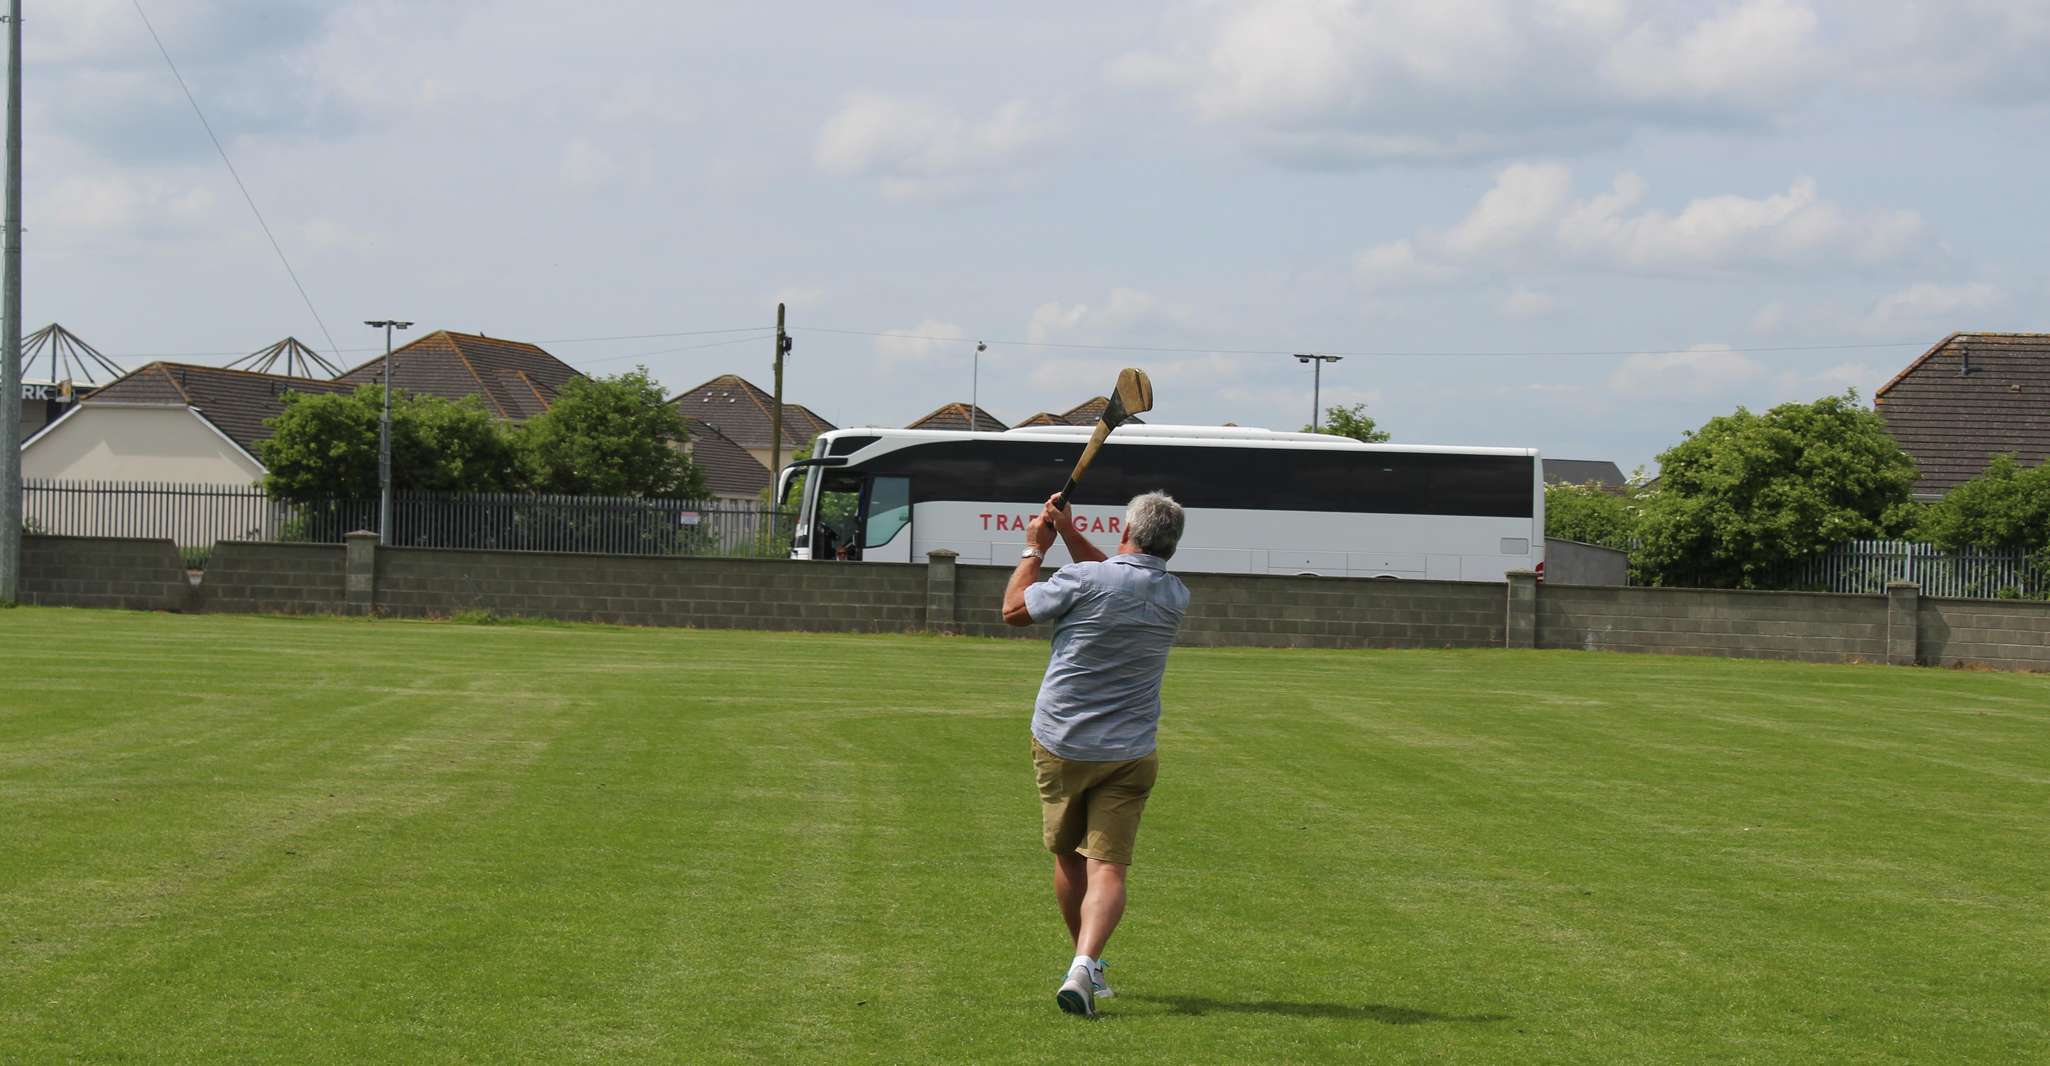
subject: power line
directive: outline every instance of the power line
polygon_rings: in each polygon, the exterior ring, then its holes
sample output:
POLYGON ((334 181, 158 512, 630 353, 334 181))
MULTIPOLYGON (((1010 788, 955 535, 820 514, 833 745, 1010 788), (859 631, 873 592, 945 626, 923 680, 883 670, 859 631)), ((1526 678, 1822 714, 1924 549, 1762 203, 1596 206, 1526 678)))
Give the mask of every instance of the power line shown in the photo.
MULTIPOLYGON (((1577 350, 1498 350, 1494 351, 1412 350, 1339 350, 1315 346, 1272 349, 1093 344, 1025 341, 982 338, 990 343, 1026 348, 1144 352, 1175 354, 1260 355, 1293 355, 1309 349, 1324 354, 1355 357, 1462 358, 1614 357, 1619 356, 1692 354, 1705 350, 1700 348, 1577 350)), ((1868 342, 1816 345, 1748 346, 1707 349, 1712 352, 1725 351, 1747 353, 1803 352, 1880 349, 1885 348, 1927 348, 1927 340, 1868 342)), ((978 344, 978 338, 910 334, 902 332, 803 327, 812 332, 925 341, 965 345, 978 344)))
POLYGON ((592 364, 644 358, 653 356, 725 346, 764 339, 773 329, 758 331, 756 334, 705 343, 668 348, 646 352, 581 360, 584 364, 592 364))
MULTIPOLYGON (((773 325, 626 335, 564 338, 549 338, 531 342, 538 345, 587 343, 740 333, 759 334, 773 329, 773 325)), ((136 360, 201 358, 247 356, 249 352, 223 351, 191 351, 150 353, 128 352, 106 353, 114 358, 136 360)), ((382 348, 373 345, 334 349, 338 352, 382 352, 382 348)), ((687 347, 672 350, 691 350, 687 347)))
MULTIPOLYGON (((1293 356, 1307 349, 1330 355, 1371 358, 1560 358, 1695 354, 1703 351, 1760 354, 1927 348, 1928 340, 1877 341, 1802 345, 1758 345, 1721 348, 1648 348, 1513 350, 1347 350, 1316 346, 1267 349, 1126 344, 1096 344, 983 338, 987 343, 1030 349, 1228 355, 1293 356)), ((624 355, 597 357, 586 362, 608 362, 716 347, 759 339, 775 327, 763 326, 669 331, 638 334, 547 338, 529 343, 555 345, 742 334, 729 339, 624 355)), ((802 327, 811 332, 840 335, 900 339, 973 347, 978 339, 876 330, 863 330, 823 327, 802 327)), ((244 356, 238 350, 152 353, 108 353, 117 358, 145 360, 244 356)), ((364 353, 382 351, 374 346, 335 348, 336 352, 364 353)))
MULTIPOLYGON (((676 337, 749 332, 757 333, 772 330, 774 326, 764 326, 681 331, 632 335, 549 339, 536 342, 542 344, 556 344, 655 339, 676 337)), ((674 350, 690 350, 687 348, 674 350)))
POLYGON ((330 345, 331 350, 339 357, 340 350, 314 305, 220 141, 144 11, 139 0, 132 0, 133 5, 207 133, 300 296, 330 345))

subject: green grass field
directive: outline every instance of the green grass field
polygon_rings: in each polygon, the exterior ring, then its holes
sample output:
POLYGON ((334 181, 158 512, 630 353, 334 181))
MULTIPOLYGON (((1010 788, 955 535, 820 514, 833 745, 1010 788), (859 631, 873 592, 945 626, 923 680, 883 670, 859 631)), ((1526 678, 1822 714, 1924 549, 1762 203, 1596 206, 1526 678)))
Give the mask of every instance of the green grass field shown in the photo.
POLYGON ((1035 642, 183 616, 23 609, 0 613, 11 688, 0 708, 0 1061, 555 1062, 2039 1062, 2050 1060, 2050 677, 1556 653, 1177 650, 1169 671, 1162 774, 1142 835, 1129 916, 1107 953, 1119 995, 1094 1024, 1058 1013, 1051 996, 1069 954, 1039 848, 1025 727, 1046 647, 1035 642))

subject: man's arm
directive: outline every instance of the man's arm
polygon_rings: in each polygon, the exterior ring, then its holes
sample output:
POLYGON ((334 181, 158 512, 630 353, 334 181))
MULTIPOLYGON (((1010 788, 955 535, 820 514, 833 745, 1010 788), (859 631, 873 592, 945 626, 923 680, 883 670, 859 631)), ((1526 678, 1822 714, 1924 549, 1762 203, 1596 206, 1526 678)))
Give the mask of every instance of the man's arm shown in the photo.
MULTIPOLYGON (((1007 624, 1020 627, 1032 625, 1033 621, 1025 601, 1025 590, 1038 581, 1043 560, 1029 555, 1020 559, 1006 587, 1002 604, 1002 617, 1007 624)), ((1027 531, 1027 543, 1043 552, 1052 545, 1055 534, 1044 513, 1031 521, 1027 531)))
POLYGON ((1107 557, 1101 549, 1087 539, 1078 529, 1073 520, 1071 511, 1064 503, 1058 509, 1054 502, 1062 499, 1057 492, 1048 500, 1042 514, 1046 520, 1053 523, 1073 560, 1077 562, 1104 562, 1107 557))

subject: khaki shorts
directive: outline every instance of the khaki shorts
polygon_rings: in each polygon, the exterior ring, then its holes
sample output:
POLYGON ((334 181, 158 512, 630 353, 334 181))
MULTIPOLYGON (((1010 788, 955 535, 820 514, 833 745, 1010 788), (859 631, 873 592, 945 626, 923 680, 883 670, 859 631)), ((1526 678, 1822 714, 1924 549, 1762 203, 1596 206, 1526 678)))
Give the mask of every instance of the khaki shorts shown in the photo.
POLYGON ((1133 760, 1109 762, 1070 761, 1050 753, 1034 737, 1031 748, 1042 807, 1045 848, 1057 854, 1075 852, 1092 859, 1124 865, 1132 862, 1140 818, 1158 774, 1158 752, 1133 760))

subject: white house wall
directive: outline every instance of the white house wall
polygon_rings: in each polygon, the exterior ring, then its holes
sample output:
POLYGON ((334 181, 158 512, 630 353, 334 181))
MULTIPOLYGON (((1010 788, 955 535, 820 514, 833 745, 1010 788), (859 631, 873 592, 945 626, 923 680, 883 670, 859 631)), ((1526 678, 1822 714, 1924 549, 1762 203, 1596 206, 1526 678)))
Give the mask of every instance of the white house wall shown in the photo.
POLYGON ((136 481, 236 485, 252 484, 263 476, 265 469, 192 411, 183 407, 121 407, 87 404, 25 445, 21 457, 24 478, 105 481, 136 481))

